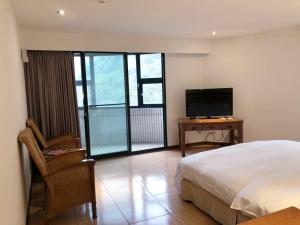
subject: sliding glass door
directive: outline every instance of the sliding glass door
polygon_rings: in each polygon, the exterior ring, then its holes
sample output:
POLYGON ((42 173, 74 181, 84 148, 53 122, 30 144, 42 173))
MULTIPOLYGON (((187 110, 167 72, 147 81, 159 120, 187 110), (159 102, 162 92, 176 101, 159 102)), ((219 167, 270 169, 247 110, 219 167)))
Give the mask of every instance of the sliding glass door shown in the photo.
POLYGON ((90 156, 96 156, 129 151, 128 144, 128 125, 126 87, 125 55, 117 53, 85 53, 81 57, 81 66, 86 69, 82 71, 82 76, 82 88, 85 93, 83 96, 87 96, 83 103, 83 118, 85 122, 85 126, 86 146, 89 151, 90 156))
POLYGON ((154 54, 132 53, 128 54, 124 53, 108 53, 86 52, 74 53, 76 85, 82 145, 87 149, 88 155, 93 157, 98 156, 158 149, 162 149, 167 146, 166 127, 166 113, 165 92, 164 69, 164 54, 154 54))

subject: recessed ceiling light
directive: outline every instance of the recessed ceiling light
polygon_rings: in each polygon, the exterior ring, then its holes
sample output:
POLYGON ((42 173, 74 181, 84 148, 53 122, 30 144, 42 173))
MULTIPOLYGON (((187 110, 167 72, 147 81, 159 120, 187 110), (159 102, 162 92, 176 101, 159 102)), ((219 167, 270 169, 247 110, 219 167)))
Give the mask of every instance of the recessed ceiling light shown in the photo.
POLYGON ((212 35, 215 36, 217 34, 216 31, 212 31, 212 35))
POLYGON ((104 0, 96 0, 101 4, 103 4, 107 2, 104 0))
POLYGON ((61 15, 61 16, 65 15, 65 11, 61 9, 59 9, 58 11, 57 9, 57 14, 61 15))

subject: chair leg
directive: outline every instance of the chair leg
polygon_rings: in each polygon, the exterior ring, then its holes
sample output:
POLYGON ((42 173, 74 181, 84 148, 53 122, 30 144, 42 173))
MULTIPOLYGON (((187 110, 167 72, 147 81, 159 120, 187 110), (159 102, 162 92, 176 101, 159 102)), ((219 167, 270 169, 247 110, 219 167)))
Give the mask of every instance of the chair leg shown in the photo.
POLYGON ((92 201, 92 207, 93 219, 96 219, 97 217, 97 212, 96 205, 96 201, 92 201))

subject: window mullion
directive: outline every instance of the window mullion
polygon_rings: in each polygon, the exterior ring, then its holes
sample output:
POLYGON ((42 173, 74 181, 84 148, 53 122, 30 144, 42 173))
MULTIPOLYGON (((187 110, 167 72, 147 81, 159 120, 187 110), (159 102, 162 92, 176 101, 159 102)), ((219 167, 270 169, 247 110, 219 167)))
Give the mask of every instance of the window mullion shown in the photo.
POLYGON ((143 90, 142 83, 141 75, 140 60, 140 54, 136 54, 136 67, 137 77, 138 93, 137 92, 138 96, 138 107, 144 106, 143 105, 143 98, 142 94, 143 90))

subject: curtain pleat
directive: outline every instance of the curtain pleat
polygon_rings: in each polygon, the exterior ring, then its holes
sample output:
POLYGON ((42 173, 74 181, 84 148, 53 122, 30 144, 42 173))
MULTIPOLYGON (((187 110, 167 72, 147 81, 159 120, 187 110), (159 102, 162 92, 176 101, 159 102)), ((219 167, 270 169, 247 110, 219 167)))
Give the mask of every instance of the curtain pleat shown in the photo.
POLYGON ((72 52, 56 51, 28 51, 28 56, 29 62, 24 64, 25 81, 26 85, 27 104, 29 117, 34 118, 41 130, 44 136, 47 138, 53 137, 58 135, 71 133, 79 137, 79 121, 77 107, 76 88, 73 56, 72 52))

